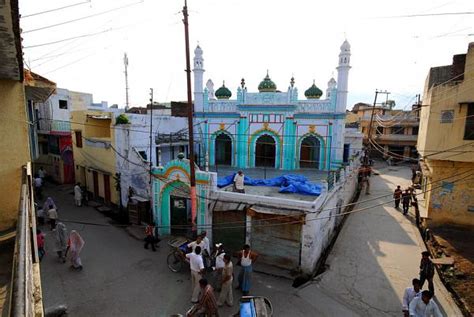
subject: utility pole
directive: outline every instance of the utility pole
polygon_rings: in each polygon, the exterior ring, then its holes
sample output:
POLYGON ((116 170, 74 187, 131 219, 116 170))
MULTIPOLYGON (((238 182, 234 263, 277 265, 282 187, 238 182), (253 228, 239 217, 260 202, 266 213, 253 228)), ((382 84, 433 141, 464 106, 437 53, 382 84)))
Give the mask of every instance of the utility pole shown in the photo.
POLYGON ((192 223, 192 230, 195 231, 196 229, 196 216, 197 212, 196 189, 195 171, 194 154, 194 144, 193 121, 193 108, 192 97, 190 60, 189 39, 188 14, 187 0, 185 0, 183 10, 183 20, 185 31, 185 39, 186 61, 187 88, 188 120, 189 159, 190 169, 190 197, 191 201, 192 223))
MULTIPOLYGON (((388 94, 390 94, 390 92, 386 91, 380 91, 376 89, 374 101, 372 109, 371 117, 368 129, 368 135, 367 140, 368 138, 368 145, 370 149, 372 147, 371 138, 372 136, 373 122, 375 111, 375 106, 376 108, 378 94, 386 94, 388 99, 388 94)), ((365 153, 364 160, 364 164, 368 164, 368 152, 367 148, 365 153)))
POLYGON ((126 102, 125 110, 127 111, 129 108, 129 95, 128 76, 128 58, 127 53, 124 53, 124 64, 125 84, 126 102))
POLYGON ((150 88, 150 146, 149 163, 149 183, 151 187, 152 185, 152 160, 153 140, 153 88, 150 88))

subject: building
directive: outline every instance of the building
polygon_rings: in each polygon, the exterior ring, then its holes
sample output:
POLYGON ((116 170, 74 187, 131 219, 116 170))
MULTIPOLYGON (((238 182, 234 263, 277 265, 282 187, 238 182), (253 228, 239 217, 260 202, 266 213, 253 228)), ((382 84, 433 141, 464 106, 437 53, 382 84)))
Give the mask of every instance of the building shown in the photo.
POLYGON ((37 127, 38 154, 35 160, 35 169, 38 170, 41 166, 47 173, 49 179, 57 183, 64 184, 69 184, 74 183, 75 177, 71 130, 71 111, 76 111, 85 110, 91 107, 96 108, 108 107, 106 103, 97 104, 93 104, 92 98, 92 94, 71 91, 66 89, 57 88, 53 94, 45 101, 35 103, 35 108, 37 127))
POLYGON ((192 215, 190 199, 190 166, 185 154, 152 169, 153 183, 153 218, 163 235, 182 235, 194 230, 207 230, 211 241, 224 243, 227 250, 236 251, 245 243, 250 243, 253 249, 260 253, 259 263, 310 275, 318 265, 321 255, 329 244, 342 218, 337 216, 351 200, 356 190, 357 167, 362 138, 360 133, 353 133, 345 140, 345 117, 348 88, 348 74, 350 67, 350 45, 346 40, 341 47, 338 70, 338 83, 333 78, 328 82, 325 98, 321 99, 323 92, 313 83, 305 92, 306 100, 300 100, 293 77, 286 92, 281 92, 267 74, 254 94, 247 91, 245 80, 241 80, 236 99, 231 99, 233 93, 223 84, 216 92, 211 79, 203 86, 204 65, 203 52, 199 46, 195 49, 194 66, 195 151, 197 159, 196 174, 196 186, 197 206, 196 215, 192 215), (232 192, 232 176, 239 168, 248 177, 259 180, 245 188, 245 194, 232 192), (299 184, 286 184, 293 179, 302 180, 299 184), (313 190, 304 194, 300 186, 313 190), (279 185, 270 186, 273 181, 279 185))
POLYGON ((453 55, 453 64, 431 68, 426 79, 420 118, 420 128, 417 148, 422 160, 423 186, 425 193, 424 206, 427 210, 428 224, 433 225, 448 223, 467 225, 474 225, 474 182, 472 176, 474 169, 474 43, 470 43, 466 54, 453 55))
POLYGON ((236 99, 231 99, 233 94, 224 84, 215 91, 212 80, 207 81, 206 87, 203 86, 204 66, 203 51, 199 46, 195 49, 194 64, 194 108, 198 137, 202 147, 197 150, 200 160, 200 165, 204 167, 203 161, 207 159, 210 166, 221 165, 241 168, 268 167, 284 170, 296 170, 302 168, 310 168, 320 170, 329 170, 337 168, 344 162, 344 131, 351 52, 349 43, 345 40, 340 49, 338 70, 338 83, 332 77, 328 83, 325 96, 322 100, 323 92, 314 82, 304 93, 305 99, 300 99, 294 77, 290 81, 287 90, 283 92, 278 90, 268 73, 258 87, 258 92, 249 92, 243 78, 236 92, 236 99))
POLYGON ((364 136, 364 144, 367 145, 371 144, 373 149, 372 155, 386 159, 389 157, 394 160, 410 160, 418 157, 416 146, 419 129, 419 113, 418 104, 414 105, 410 111, 394 109, 387 105, 376 105, 375 108, 371 105, 362 103, 358 103, 352 108, 351 120, 358 122, 360 129, 364 136), (374 111, 371 131, 370 131, 372 142, 369 142, 369 130, 372 115, 372 111, 374 111))
POLYGON ((116 152, 115 133, 112 131, 115 123, 115 113, 107 110, 81 110, 71 112, 71 118, 72 144, 73 144, 75 180, 83 185, 91 198, 109 205, 120 206, 119 193, 116 186, 116 152))
POLYGON ((24 73, 23 58, 18 1, 10 0, 0 1, 0 155, 0 231, 0 273, 2 280, 0 287, 0 307, 2 307, 2 315, 9 316, 43 316, 42 292, 38 256, 35 235, 36 226, 35 221, 34 200, 32 184, 30 133, 31 122, 29 116, 29 108, 26 102, 25 82, 28 75, 24 73))

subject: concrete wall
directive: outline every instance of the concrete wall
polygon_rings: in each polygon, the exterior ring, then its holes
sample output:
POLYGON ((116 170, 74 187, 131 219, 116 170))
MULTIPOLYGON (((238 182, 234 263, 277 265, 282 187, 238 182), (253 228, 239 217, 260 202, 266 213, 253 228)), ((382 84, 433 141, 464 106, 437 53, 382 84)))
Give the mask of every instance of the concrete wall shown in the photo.
POLYGON ((1 159, 0 170, 0 207, 0 231, 10 228, 14 226, 17 218, 22 178, 22 166, 26 164, 29 160, 29 142, 27 124, 27 116, 25 106, 25 96, 23 83, 18 81, 0 80, 0 118, 1 122, 0 127, 0 155, 1 159))
POLYGON ((435 226, 442 225, 448 223, 474 226, 474 180, 473 175, 474 167, 474 163, 436 160, 426 160, 425 165, 429 170, 424 171, 425 178, 424 183, 428 184, 422 188, 426 191, 422 204, 428 211, 428 225, 435 226))
POLYGON ((351 202, 357 190, 357 170, 359 160, 357 156, 346 168, 342 170, 341 177, 339 181, 330 192, 326 190, 319 196, 316 202, 316 208, 318 211, 307 214, 305 223, 302 230, 301 265, 301 269, 304 274, 312 274, 315 270, 325 249, 328 247, 342 218, 334 216, 341 212, 344 212, 345 206, 351 202))

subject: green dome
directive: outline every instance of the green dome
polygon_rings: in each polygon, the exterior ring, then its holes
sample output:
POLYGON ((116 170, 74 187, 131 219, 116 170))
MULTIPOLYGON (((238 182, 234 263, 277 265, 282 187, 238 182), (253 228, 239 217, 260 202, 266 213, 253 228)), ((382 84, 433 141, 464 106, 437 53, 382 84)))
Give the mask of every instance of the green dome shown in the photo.
POLYGON ((313 80, 313 84, 310 88, 305 91, 305 95, 307 99, 318 99, 322 96, 323 92, 316 86, 314 81, 313 80))
POLYGON ((222 86, 223 87, 221 87, 215 91, 215 97, 218 99, 229 99, 232 95, 231 91, 226 87, 224 81, 222 86))
POLYGON ((259 92, 275 92, 277 88, 276 84, 270 79, 268 72, 267 71, 267 75, 259 85, 258 88, 259 92))

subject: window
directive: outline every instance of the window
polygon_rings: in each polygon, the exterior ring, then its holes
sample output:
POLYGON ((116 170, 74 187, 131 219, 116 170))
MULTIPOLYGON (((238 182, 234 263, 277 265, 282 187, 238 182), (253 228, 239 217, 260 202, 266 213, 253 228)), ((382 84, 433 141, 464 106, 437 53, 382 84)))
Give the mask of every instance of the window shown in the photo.
POLYGON ((384 134, 384 128, 379 126, 380 127, 377 127, 376 133, 379 134, 384 134))
POLYGON ((81 148, 83 147, 82 142, 82 131, 75 131, 75 139, 76 147, 81 148))
POLYGON ((39 142, 39 154, 42 155, 47 155, 49 153, 48 146, 48 142, 39 142))
POLYGON ((59 109, 68 109, 68 104, 67 100, 59 100, 59 109))
POLYGON ((467 114, 466 119, 464 136, 464 140, 474 140, 474 103, 470 103, 472 104, 468 104, 467 114))
POLYGON ((392 134, 403 135, 404 133, 404 127, 398 126, 394 126, 392 129, 392 134))
POLYGON ((412 127, 412 135, 418 135, 419 129, 419 128, 417 125, 416 127, 412 127))
POLYGON ((448 110, 444 111, 441 111, 441 123, 452 123, 454 118, 454 110, 448 110))
POLYGON ((147 155, 146 151, 138 151, 138 152, 142 159, 146 161, 147 159, 147 155))

